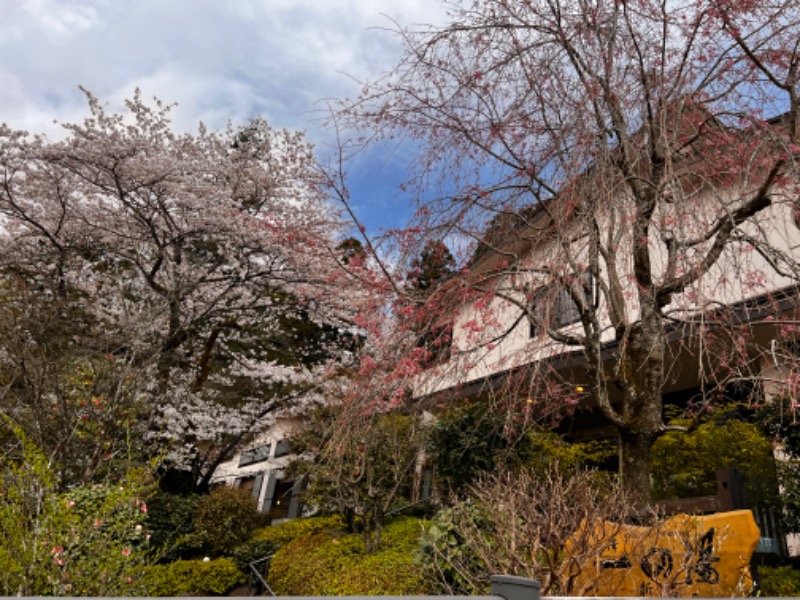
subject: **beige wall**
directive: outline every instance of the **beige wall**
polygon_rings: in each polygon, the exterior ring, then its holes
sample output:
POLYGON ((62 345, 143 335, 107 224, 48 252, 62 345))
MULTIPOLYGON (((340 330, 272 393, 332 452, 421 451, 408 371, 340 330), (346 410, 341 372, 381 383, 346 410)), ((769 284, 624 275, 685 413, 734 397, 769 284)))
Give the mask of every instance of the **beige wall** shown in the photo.
MULTIPOLYGON (((415 395, 424 395, 480 379, 525 364, 531 364, 569 349, 545 336, 533 340, 529 335, 529 321, 521 317, 522 309, 502 296, 508 296, 524 303, 525 287, 535 289, 537 282, 536 268, 548 264, 559 264, 559 248, 554 239, 548 239, 528 251, 501 276, 492 282, 495 292, 489 301, 461 306, 454 317, 453 342, 450 360, 427 371, 416 380, 415 395)), ((745 243, 728 248, 708 272, 684 293, 676 296, 666 310, 677 318, 700 314, 708 307, 731 304, 758 297, 792 285, 794 280, 776 272, 759 252, 745 243)), ((800 262, 800 231, 793 220, 794 208, 790 198, 776 195, 773 204, 743 229, 751 236, 778 253, 800 262)), ((638 311, 631 264, 630 236, 623 233, 618 241, 618 269, 629 316, 635 318, 638 311)), ((719 207, 731 199, 710 197, 707 203, 683 218, 682 235, 703 232, 712 218, 719 213, 719 207)), ((666 260, 666 250, 662 243, 651 242, 652 263, 663 271, 666 260)), ((601 295, 600 319, 604 325, 603 342, 614 339, 607 308, 601 295)), ((586 262, 586 240, 576 239, 569 250, 577 262, 586 262)), ((578 323, 563 329, 581 331, 578 323)), ((606 266, 601 262, 601 277, 607 274, 606 266)), ((620 219, 610 214, 606 218, 620 219)))

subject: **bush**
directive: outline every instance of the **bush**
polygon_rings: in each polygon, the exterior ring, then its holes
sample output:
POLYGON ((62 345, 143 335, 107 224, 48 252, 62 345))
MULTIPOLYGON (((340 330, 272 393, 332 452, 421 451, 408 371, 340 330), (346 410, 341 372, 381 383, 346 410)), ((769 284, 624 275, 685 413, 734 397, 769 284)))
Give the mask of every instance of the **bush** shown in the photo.
POLYGON ((157 565, 147 568, 142 578, 142 582, 149 595, 175 597, 189 594, 196 595, 223 595, 235 587, 246 582, 246 577, 237 567, 233 560, 225 558, 204 562, 200 560, 184 561, 180 560, 166 565, 157 565))
POLYGON ((523 436, 515 440, 509 439, 504 430, 505 418, 499 411, 494 411, 486 404, 479 403, 453 410, 441 416, 437 422, 431 426, 428 435, 428 449, 433 458, 438 475, 453 491, 462 492, 482 473, 493 470, 498 462, 505 463, 512 463, 528 455, 528 440, 523 436))
POLYGON ((338 515, 295 519, 276 525, 258 529, 252 533, 252 540, 273 542, 276 550, 287 543, 299 537, 306 537, 322 531, 342 531, 345 527, 344 519, 338 515))
MULTIPOLYGON (((97 596, 134 595, 138 593, 135 576, 151 558, 145 550, 147 536, 143 524, 147 510, 145 500, 152 491, 152 479, 144 469, 129 469, 122 481, 74 488, 66 493, 59 493, 56 465, 18 429, 9 426, 8 434, 16 436, 18 447, 12 461, 6 454, 0 462, 0 589, 0 595, 42 596, 49 595, 97 596)), ((0 419, 0 432, 4 432, 0 419)))
POLYGON ((420 568, 414 564, 414 552, 424 523, 411 517, 402 517, 387 525, 378 551, 371 554, 366 553, 364 541, 359 535, 322 531, 298 538, 279 549, 272 561, 268 581, 277 595, 417 595, 426 593, 425 582, 420 568))
POLYGON ((220 487, 201 499, 198 503, 194 521, 195 536, 213 555, 229 554, 246 539, 261 521, 262 516, 257 510, 257 504, 250 491, 226 487, 220 487))
MULTIPOLYGON (((775 467, 771 442, 761 433, 756 425, 732 418, 723 410, 712 419, 702 424, 693 431, 687 433, 674 431, 665 434, 653 445, 651 474, 654 499, 684 498, 716 494, 716 469, 739 467, 745 477, 746 495, 751 503, 770 503, 774 498, 777 487, 775 467)), ((684 421, 677 420, 671 424, 686 425, 684 421)))
POLYGON ((761 596, 776 597, 796 596, 800 595, 800 572, 789 565, 780 567, 758 567, 759 592, 761 596))
POLYGON ((199 551, 197 540, 193 541, 191 535, 194 530, 194 519, 200 497, 195 495, 189 496, 183 496, 164 493, 160 493, 149 501, 146 526, 151 535, 150 544, 159 555, 161 562, 171 562, 176 560, 190 558, 199 551))
POLYGON ((556 460, 563 470, 603 466, 616 455, 616 445, 610 441, 594 441, 583 443, 570 443, 551 431, 535 429, 524 432, 510 433, 507 429, 506 412, 493 409, 489 404, 478 403, 452 409, 445 413, 429 428, 428 449, 433 458, 438 476, 455 492, 464 493, 482 474, 494 472, 498 468, 512 469, 524 466, 545 471, 556 460))
POLYGON ((418 564, 434 583, 433 593, 465 596, 488 593, 489 589, 488 583, 491 575, 485 563, 479 559, 459 532, 460 525, 467 514, 470 520, 490 528, 489 518, 468 498, 453 507, 443 509, 436 514, 422 537, 417 557, 418 564))
POLYGON ((434 592, 458 595, 486 594, 492 573, 512 573, 542 582, 542 595, 578 596, 586 589, 576 576, 586 565, 595 565, 612 544, 616 528, 597 527, 603 521, 624 522, 633 510, 625 494, 607 475, 593 471, 576 471, 568 467, 563 474, 556 463, 544 473, 537 466, 499 472, 484 477, 470 489, 471 496, 439 514, 427 530, 420 547, 422 567, 439 588, 434 592))
POLYGON ((246 574, 249 574, 249 564, 255 561, 274 554, 278 548, 277 544, 270 540, 265 540, 253 539, 237 547, 232 553, 232 557, 239 569, 246 574))

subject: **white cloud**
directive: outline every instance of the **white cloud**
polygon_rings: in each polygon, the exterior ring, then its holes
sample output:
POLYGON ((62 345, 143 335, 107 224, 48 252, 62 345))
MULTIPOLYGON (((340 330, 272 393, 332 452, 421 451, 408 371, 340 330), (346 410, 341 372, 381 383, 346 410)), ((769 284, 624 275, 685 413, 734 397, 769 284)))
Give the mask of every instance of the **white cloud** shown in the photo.
MULTIPOLYGON (((353 96, 360 91, 357 82, 385 74, 399 57, 400 43, 389 31, 395 22, 405 25, 442 22, 445 10, 434 0, 139 0, 0 0, 0 109, 0 123, 58 138, 63 131, 57 123, 80 121, 86 114, 86 101, 78 86, 83 86, 116 109, 139 87, 145 98, 156 97, 179 105, 172 114, 176 130, 194 130, 201 119, 210 128, 223 128, 228 121, 240 123, 260 114, 274 126, 307 130, 309 138, 321 147, 332 134, 321 129, 321 99, 353 96)), ((408 157, 382 154, 379 148, 372 160, 352 165, 353 189, 364 190, 355 201, 364 207, 364 220, 372 227, 385 223, 408 157)))
POLYGON ((58 2, 51 0, 27 0, 21 4, 21 9, 32 22, 36 24, 49 35, 62 36, 73 36, 98 24, 98 15, 94 7, 66 2, 58 2))
POLYGON ((387 16, 408 24, 441 19, 442 10, 428 0, 238 0, 230 3, 213 0, 139 0, 133 3, 102 0, 0 0, 0 51, 6 59, 0 66, 0 119, 28 129, 52 130, 52 119, 67 120, 83 113, 84 99, 77 86, 83 85, 100 98, 115 104, 139 86, 145 95, 180 103, 178 127, 189 128, 202 118, 215 128, 230 120, 242 120, 259 112, 275 125, 307 129, 317 100, 357 93, 354 79, 371 78, 389 69, 399 50, 393 35, 379 29, 393 26, 387 16))

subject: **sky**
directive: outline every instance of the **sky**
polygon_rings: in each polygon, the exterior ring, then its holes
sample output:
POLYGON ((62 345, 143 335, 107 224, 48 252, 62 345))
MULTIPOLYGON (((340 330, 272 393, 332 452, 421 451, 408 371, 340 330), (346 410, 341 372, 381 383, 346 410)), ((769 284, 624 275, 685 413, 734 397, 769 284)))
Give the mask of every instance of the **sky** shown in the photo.
MULTIPOLYGON (((0 0, 0 120, 13 127, 57 137, 61 129, 57 122, 79 121, 87 114, 85 99, 78 86, 83 86, 112 107, 117 107, 139 87, 144 97, 178 104, 172 116, 176 131, 192 131, 201 120, 211 129, 224 128, 229 120, 238 125, 261 114, 273 127, 305 130, 323 159, 333 135, 321 124, 326 99, 355 96, 363 80, 372 79, 388 71, 401 55, 397 39, 389 30, 395 21, 403 25, 443 23, 445 9, 435 0, 0 0)), ((402 225, 411 210, 398 188, 406 175, 411 154, 407 148, 383 147, 363 155, 347 166, 349 187, 358 216, 371 232, 402 225)))

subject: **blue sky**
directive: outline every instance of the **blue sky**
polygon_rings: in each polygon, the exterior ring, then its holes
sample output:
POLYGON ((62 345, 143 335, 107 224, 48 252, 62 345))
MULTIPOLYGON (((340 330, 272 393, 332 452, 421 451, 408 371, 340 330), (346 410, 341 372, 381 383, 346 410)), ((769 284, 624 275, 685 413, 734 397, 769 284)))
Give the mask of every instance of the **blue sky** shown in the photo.
MULTIPOLYGON (((359 90, 357 81, 374 78, 390 69, 401 52, 394 35, 385 30, 392 27, 392 19, 404 25, 443 22, 445 10, 433 0, 0 0, 0 120, 14 127, 58 136, 59 126, 53 123, 80 120, 85 114, 85 101, 77 86, 81 85, 112 106, 119 106, 138 86, 145 96, 178 103, 173 122, 178 131, 192 130, 201 119, 209 128, 223 128, 227 122, 242 123, 259 114, 274 126, 305 130, 322 154, 332 136, 320 123, 323 99, 352 96, 359 90)), ((370 231, 401 225, 411 210, 397 188, 408 168, 409 149, 382 147, 363 155, 348 166, 349 183, 357 212, 370 231)))

